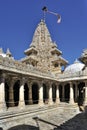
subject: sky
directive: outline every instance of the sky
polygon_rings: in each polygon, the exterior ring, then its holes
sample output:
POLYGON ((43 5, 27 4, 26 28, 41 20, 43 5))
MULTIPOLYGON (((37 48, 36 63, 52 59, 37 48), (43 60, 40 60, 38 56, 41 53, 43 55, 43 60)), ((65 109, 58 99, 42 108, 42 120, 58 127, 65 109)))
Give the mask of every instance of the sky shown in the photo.
POLYGON ((58 47, 58 49, 62 51, 62 57, 68 60, 69 64, 71 64, 82 55, 83 50, 87 48, 87 0, 0 0, 0 47, 3 48, 4 52, 6 52, 7 48, 9 48, 11 52, 13 57, 18 60, 19 60, 24 57, 25 57, 24 52, 25 50, 29 48, 30 43, 32 42, 32 38, 35 30, 37 26, 41 19, 43 19, 43 13, 42 8, 45 6, 51 11, 58 13, 61 15, 62 20, 60 24, 57 23, 57 19, 54 15, 46 13, 45 21, 51 35, 53 41, 55 41, 58 47))

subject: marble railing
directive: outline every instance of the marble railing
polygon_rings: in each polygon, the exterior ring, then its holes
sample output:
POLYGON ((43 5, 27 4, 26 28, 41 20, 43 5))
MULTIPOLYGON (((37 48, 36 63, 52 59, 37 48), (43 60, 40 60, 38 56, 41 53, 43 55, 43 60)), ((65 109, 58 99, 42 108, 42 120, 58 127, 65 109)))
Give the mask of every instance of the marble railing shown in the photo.
POLYGON ((15 70, 17 73, 19 71, 27 73, 26 72, 28 73, 35 74, 38 76, 43 76, 51 78, 54 78, 54 75, 50 74, 52 73, 46 72, 47 73, 43 72, 35 67, 34 67, 31 65, 26 64, 21 62, 22 61, 18 61, 7 57, 4 57, 0 56, 0 69, 6 70, 7 69, 13 71, 15 70))

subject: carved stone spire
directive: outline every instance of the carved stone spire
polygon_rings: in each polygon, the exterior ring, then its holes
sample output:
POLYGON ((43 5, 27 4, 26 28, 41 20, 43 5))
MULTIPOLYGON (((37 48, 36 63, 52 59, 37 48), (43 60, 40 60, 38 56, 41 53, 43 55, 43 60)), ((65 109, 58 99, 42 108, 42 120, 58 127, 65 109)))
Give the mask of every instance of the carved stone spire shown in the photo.
POLYGON ((44 21, 45 20, 41 20, 41 21, 38 25, 34 33, 31 45, 29 46, 33 46, 32 45, 36 47, 36 48, 41 44, 45 44, 52 43, 52 40, 50 34, 46 25, 44 21))
POLYGON ((12 55, 8 47, 7 49, 6 56, 8 57, 12 57, 12 55))
POLYGON ((43 21, 45 20, 41 20, 37 27, 36 27, 33 37, 31 44, 30 45, 30 49, 29 47, 26 51, 25 49, 25 54, 27 55, 23 60, 22 58, 22 62, 24 62, 28 64, 32 64, 35 68, 36 67, 42 71, 46 72, 50 71, 54 73, 54 70, 57 71, 59 66, 60 71, 61 73, 61 66, 65 65, 68 63, 61 57, 59 57, 63 54, 62 53, 58 48, 57 50, 57 46, 56 43, 52 41, 51 36, 45 22, 43 21), (57 68, 55 64, 57 64, 58 67, 57 68), (55 58, 56 55, 56 60, 55 58), (55 63, 52 62, 54 61, 55 63))

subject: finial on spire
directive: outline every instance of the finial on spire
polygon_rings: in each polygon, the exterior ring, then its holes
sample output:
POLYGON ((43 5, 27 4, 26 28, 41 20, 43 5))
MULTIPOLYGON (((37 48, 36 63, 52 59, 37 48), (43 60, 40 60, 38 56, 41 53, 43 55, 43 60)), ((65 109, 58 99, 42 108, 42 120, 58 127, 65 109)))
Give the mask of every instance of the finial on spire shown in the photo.
POLYGON ((42 9, 44 12, 44 22, 45 20, 45 16, 46 12, 54 15, 57 16, 58 20, 57 19, 57 23, 60 23, 61 21, 61 16, 59 14, 48 10, 46 6, 45 5, 42 9))
POLYGON ((42 9, 43 11, 43 19, 45 23, 45 19, 47 8, 45 5, 42 9))

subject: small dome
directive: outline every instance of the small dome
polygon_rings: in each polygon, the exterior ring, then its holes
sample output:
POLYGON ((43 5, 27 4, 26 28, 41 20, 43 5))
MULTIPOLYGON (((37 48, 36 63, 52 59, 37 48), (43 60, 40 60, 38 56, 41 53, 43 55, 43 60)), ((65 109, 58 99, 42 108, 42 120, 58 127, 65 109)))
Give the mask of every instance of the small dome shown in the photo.
POLYGON ((66 68, 64 71, 64 73, 73 73, 81 71, 84 67, 85 65, 77 60, 75 60, 75 62, 67 67, 66 68))

